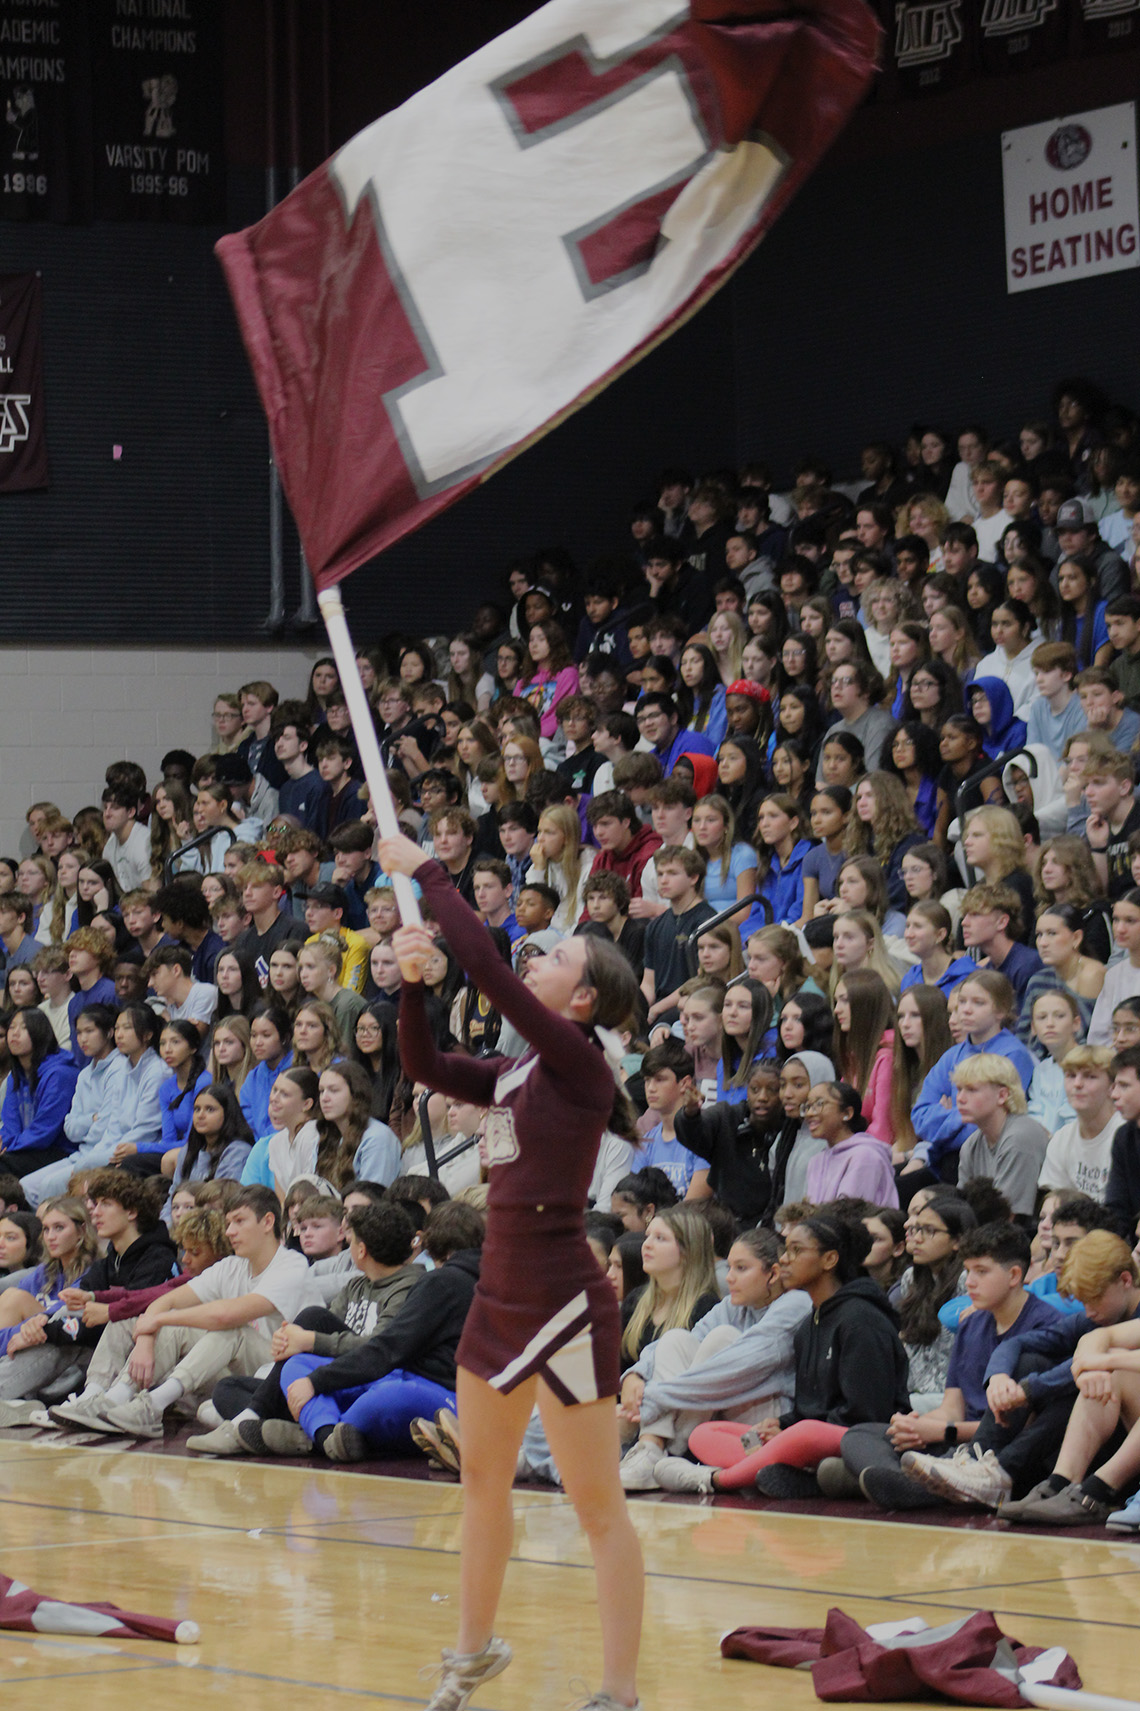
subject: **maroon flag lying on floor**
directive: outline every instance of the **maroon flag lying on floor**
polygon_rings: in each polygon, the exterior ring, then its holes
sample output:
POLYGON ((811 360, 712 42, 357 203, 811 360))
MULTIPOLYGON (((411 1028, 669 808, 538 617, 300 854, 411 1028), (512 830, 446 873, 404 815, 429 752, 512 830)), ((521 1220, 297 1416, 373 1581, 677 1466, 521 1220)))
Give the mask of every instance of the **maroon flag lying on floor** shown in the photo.
POLYGON ((872 1702, 943 1698, 972 1706, 1021 1707, 1034 1703, 1019 1692, 1019 1683, 1079 1690, 1082 1683, 1075 1664, 1065 1650, 1025 1647, 1004 1635, 991 1613, 977 1611, 937 1628, 928 1628, 919 1617, 865 1629, 837 1608, 830 1609, 824 1629, 738 1628, 721 1641, 722 1655, 788 1668, 810 1667, 817 1698, 826 1701, 872 1702))
POLYGON ((269 423, 274 454, 318 587, 327 587, 458 499, 612 380, 696 310, 757 244, 849 117, 873 74, 880 29, 861 0, 559 0, 552 1, 356 136, 257 225, 218 244, 269 423))
POLYGON ((59 1601, 40 1595, 22 1583, 0 1574, 0 1629, 43 1634, 135 1639, 153 1639, 194 1645, 201 1638, 197 1624, 127 1612, 110 1603, 77 1604, 59 1601))

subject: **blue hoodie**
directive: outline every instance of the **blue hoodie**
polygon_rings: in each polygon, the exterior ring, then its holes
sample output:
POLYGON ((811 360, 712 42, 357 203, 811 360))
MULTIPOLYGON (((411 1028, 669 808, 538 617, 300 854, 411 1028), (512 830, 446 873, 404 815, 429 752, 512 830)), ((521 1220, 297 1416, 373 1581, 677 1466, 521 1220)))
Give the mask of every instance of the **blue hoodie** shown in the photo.
POLYGON ((1012 697, 1007 686, 1001 679, 987 676, 975 679, 966 692, 967 705, 972 711, 972 699, 975 691, 984 692, 990 704, 991 720, 983 747, 987 757, 995 759, 1002 754, 1022 747, 1027 739, 1025 721, 1015 718, 1012 697))
POLYGON ((35 1089, 31 1089, 19 1065, 13 1067, 3 1102, 2 1125, 5 1152, 58 1147, 75 1150, 64 1133, 64 1122, 70 1109, 79 1073, 78 1067, 64 1053, 56 1052, 44 1058, 39 1067, 35 1089))
MULTIPOLYGON (((803 913, 804 889, 803 862, 812 845, 810 840, 802 839, 795 844, 782 868, 774 854, 769 872, 760 889, 771 905, 773 922, 778 925, 799 920, 803 913)), ((746 924, 748 932, 754 930, 751 916, 746 924)))
POLYGON ((965 1121, 958 1114, 951 1074, 960 1062, 970 1057, 987 1053, 1003 1056, 1012 1061, 1027 1091, 1037 1065, 1027 1049, 1009 1029, 1002 1029, 984 1044, 975 1044, 969 1039, 950 1048, 938 1061, 925 1078, 912 1113, 913 1128, 920 1141, 927 1143, 927 1163, 933 1170, 947 1153, 958 1151, 967 1135, 976 1126, 965 1121), (948 1109, 940 1103, 945 1096, 950 1101, 948 1109))

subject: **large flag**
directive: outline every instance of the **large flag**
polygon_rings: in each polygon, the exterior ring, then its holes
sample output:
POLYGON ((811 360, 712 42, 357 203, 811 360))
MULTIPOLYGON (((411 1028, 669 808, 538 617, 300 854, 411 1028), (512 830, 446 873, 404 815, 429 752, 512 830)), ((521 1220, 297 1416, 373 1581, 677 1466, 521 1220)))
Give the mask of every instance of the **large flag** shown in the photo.
POLYGON ((110 1603, 75 1604, 53 1599, 37 1593, 23 1583, 0 1574, 0 1629, 41 1634, 163 1640, 181 1644, 196 1644, 201 1636, 197 1624, 125 1611, 110 1603))
POLYGON ((851 114, 873 74, 880 30, 862 0, 554 0, 356 136, 257 225, 218 244, 269 423, 274 454, 318 587, 327 587, 455 501, 615 378, 697 309, 757 244, 851 114))

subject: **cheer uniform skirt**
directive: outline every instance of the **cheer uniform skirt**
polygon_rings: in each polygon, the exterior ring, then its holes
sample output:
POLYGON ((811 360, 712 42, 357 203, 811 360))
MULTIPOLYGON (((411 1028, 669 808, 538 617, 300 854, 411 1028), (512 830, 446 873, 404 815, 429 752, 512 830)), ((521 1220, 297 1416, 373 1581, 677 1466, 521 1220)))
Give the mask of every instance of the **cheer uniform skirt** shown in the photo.
POLYGON ((457 1352, 457 1364, 505 1394, 536 1374, 566 1406, 617 1396, 620 1376, 620 1318, 616 1294, 585 1239, 581 1213, 562 1207, 490 1207, 479 1280, 457 1352))

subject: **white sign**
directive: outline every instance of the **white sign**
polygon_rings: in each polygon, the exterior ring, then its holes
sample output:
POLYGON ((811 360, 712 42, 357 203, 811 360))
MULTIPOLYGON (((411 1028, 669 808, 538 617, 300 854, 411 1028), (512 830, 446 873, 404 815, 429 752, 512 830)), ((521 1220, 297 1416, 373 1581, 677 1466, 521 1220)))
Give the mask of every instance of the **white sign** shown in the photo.
POLYGON ((1135 104, 1128 102, 1002 133, 1007 289, 1010 294, 1140 266, 1135 104))

